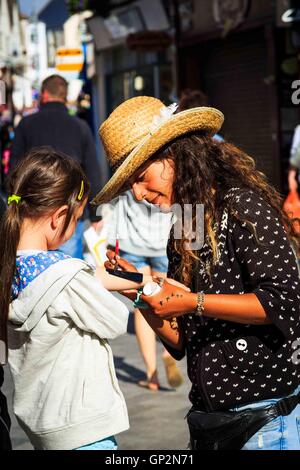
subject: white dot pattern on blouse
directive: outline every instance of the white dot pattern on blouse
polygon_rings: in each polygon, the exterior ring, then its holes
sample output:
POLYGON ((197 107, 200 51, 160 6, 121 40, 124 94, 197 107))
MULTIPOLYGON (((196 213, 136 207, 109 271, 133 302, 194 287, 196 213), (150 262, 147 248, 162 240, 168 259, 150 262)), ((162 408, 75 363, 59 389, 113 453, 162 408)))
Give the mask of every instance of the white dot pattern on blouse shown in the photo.
MULTIPOLYGON (((275 210, 253 191, 234 188, 225 196, 231 209, 225 210, 217 233, 220 258, 210 279, 205 272, 205 258, 210 251, 206 243, 200 253, 202 265, 197 276, 198 288, 208 294, 234 294, 255 293, 272 323, 267 325, 241 324, 208 317, 197 317, 191 313, 178 318, 185 335, 185 342, 189 376, 192 383, 190 399, 195 407, 205 410, 227 409, 236 405, 282 396, 294 390, 300 382, 300 369, 292 360, 294 341, 300 340, 300 307, 299 276, 295 256, 275 210), (258 242, 250 226, 244 220, 250 221, 256 230, 258 242), (232 210, 237 211, 240 220, 233 216, 232 210), (239 344, 247 345, 241 350, 239 344)), ((169 276, 173 277, 180 260, 178 254, 171 250, 172 240, 168 245, 169 266, 169 276)), ((166 345, 174 357, 180 358, 184 355, 177 352, 166 345)))

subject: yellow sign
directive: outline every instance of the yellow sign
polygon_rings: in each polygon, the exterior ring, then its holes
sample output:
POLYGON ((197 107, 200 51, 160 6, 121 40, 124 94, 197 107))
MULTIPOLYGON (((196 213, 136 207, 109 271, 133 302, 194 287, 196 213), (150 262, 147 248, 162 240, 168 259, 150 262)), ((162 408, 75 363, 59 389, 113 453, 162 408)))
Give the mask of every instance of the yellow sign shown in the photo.
POLYGON ((82 70, 84 62, 84 57, 83 52, 81 48, 66 48, 62 47, 57 49, 56 56, 56 68, 58 71, 65 72, 71 71, 74 72, 79 72, 82 70))

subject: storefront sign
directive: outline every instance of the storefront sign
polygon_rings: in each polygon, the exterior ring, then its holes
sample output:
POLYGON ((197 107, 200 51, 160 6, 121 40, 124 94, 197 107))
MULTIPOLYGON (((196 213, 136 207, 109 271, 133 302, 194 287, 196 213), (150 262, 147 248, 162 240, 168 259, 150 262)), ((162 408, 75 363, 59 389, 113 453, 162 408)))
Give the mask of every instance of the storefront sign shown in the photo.
POLYGON ((142 31, 144 32, 133 33, 128 35, 126 40, 126 44, 129 49, 147 51, 155 51, 164 50, 168 48, 172 43, 172 39, 166 32, 158 31, 142 31))
POLYGON ((300 9, 299 12, 295 9, 290 9, 285 12, 284 13, 281 18, 284 23, 292 23, 300 20, 300 9), (298 17, 299 15, 299 19, 298 17))
POLYGON ((291 0, 280 0, 276 2, 277 6, 277 26, 280 27, 290 27, 296 23, 300 23, 300 5, 297 9, 294 5, 296 3, 291 0))
POLYGON ((73 48, 75 49, 61 47, 57 49, 56 56, 56 69, 61 72, 79 72, 82 70, 84 62, 84 57, 83 52, 81 48, 73 48))

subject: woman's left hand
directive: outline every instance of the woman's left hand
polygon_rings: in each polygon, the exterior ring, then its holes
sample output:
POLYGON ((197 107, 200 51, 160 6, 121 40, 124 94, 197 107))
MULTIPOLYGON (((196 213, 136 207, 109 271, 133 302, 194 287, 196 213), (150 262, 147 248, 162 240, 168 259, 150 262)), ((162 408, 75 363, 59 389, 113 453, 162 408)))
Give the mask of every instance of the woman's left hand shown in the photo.
POLYGON ((152 310, 154 314, 162 318, 170 318, 183 315, 184 314, 195 309, 197 305, 197 300, 195 295, 185 290, 180 287, 170 283, 166 279, 162 286, 161 290, 158 294, 151 296, 142 295, 141 299, 147 303, 152 310))

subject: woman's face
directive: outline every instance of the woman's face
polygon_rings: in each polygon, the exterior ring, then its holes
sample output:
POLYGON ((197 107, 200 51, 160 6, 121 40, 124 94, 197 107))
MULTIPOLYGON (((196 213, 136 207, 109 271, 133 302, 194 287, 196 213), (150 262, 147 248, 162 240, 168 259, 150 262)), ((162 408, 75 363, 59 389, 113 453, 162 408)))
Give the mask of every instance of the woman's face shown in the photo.
POLYGON ((150 163, 147 167, 137 171, 130 180, 130 184, 133 194, 137 201, 145 200, 160 207, 170 207, 172 204, 172 189, 174 178, 174 168, 171 159, 165 159, 162 161, 157 161, 150 163))

